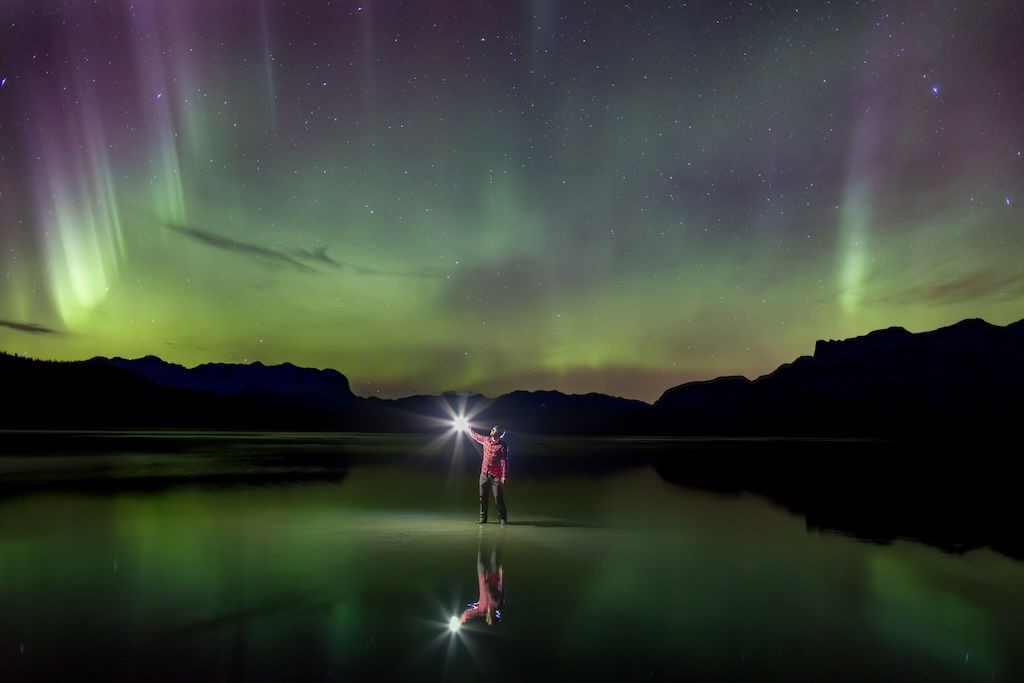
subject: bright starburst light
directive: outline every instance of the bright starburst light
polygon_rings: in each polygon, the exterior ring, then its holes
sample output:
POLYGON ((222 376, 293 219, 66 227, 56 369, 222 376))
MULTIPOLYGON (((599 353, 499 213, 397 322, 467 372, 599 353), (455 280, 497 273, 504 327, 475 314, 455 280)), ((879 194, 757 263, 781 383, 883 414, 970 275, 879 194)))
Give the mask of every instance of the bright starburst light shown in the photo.
POLYGON ((471 422, 483 409, 485 405, 478 405, 471 409, 467 408, 467 399, 463 396, 459 396, 453 401, 445 396, 440 399, 441 408, 445 416, 441 421, 448 429, 447 435, 463 433, 468 432, 471 427, 471 422))
POLYGON ((456 473, 462 472, 468 466, 466 457, 475 457, 476 453, 466 450, 471 442, 467 437, 474 418, 487 407, 488 401, 482 400, 476 403, 473 407, 469 407, 467 397, 461 396, 445 395, 437 398, 437 408, 431 410, 432 416, 421 416, 437 430, 434 437, 421 449, 424 458, 440 458, 446 461, 449 471, 448 486, 454 486, 457 480, 456 473))

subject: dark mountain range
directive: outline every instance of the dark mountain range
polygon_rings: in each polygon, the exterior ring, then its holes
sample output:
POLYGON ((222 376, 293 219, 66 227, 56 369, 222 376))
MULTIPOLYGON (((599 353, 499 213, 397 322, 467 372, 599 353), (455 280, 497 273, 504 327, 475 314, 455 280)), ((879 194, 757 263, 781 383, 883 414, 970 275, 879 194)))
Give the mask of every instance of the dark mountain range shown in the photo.
POLYGON ((597 394, 569 395, 553 391, 517 391, 494 398, 475 395, 416 396, 392 400, 356 397, 343 373, 285 365, 208 364, 189 369, 151 357, 134 360, 98 358, 72 362, 47 362, 0 354, 0 371, 5 380, 0 407, 0 427, 297 429, 373 432, 439 431, 449 413, 461 411, 476 415, 475 423, 505 423, 521 434, 616 434, 629 435, 917 438, 1008 434, 1024 407, 1024 320, 1001 328, 974 318, 937 330, 915 334, 896 327, 841 341, 818 341, 813 356, 801 357, 760 378, 726 377, 671 388, 654 404, 597 394))
POLYGON ((357 398, 352 392, 347 378, 335 370, 321 370, 297 367, 289 363, 275 366, 267 366, 259 362, 243 365, 212 363, 188 369, 180 365, 165 362, 153 355, 136 360, 93 358, 94 362, 103 363, 126 369, 145 377, 163 387, 207 392, 221 396, 241 399, 277 407, 297 407, 319 411, 342 411, 351 406, 357 398))
MULTIPOLYGON (((241 395, 227 395, 201 389, 161 384, 138 372, 99 360, 61 362, 32 360, 0 353, 0 374, 4 383, 0 398, 0 428, 15 429, 163 429, 186 428, 211 429, 317 429, 325 427, 324 415, 317 411, 305 411, 300 406, 281 407, 254 392, 241 395)), ((149 362, 154 369, 163 362, 149 362)))
POLYGON ((654 405, 654 426, 675 433, 697 434, 886 437, 1005 435, 1015 428, 1024 404, 1024 320, 1001 328, 976 318, 933 331, 913 334, 897 326, 843 341, 818 341, 813 356, 802 357, 753 382, 741 377, 725 377, 708 382, 687 384, 668 390, 654 405))

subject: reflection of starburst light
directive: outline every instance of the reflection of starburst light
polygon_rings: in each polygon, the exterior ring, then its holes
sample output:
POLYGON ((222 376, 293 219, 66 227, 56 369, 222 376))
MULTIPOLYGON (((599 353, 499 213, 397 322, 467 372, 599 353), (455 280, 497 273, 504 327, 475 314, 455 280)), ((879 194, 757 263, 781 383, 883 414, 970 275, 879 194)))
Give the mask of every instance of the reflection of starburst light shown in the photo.
POLYGON ((468 656, 482 670, 484 660, 479 645, 475 640, 474 634, 479 635, 479 629, 475 629, 471 624, 462 624, 459 613, 454 604, 450 603, 446 606, 438 605, 438 617, 423 619, 425 630, 431 634, 424 642, 424 653, 431 653, 439 649, 444 649, 444 671, 441 679, 448 679, 453 672, 465 671, 464 658, 468 656))

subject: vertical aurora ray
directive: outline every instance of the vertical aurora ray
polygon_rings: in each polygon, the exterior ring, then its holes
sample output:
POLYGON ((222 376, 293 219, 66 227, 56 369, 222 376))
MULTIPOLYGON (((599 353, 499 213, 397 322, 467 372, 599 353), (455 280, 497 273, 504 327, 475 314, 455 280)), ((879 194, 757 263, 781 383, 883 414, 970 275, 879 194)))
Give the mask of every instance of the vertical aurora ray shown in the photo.
POLYGON ((125 242, 102 116, 96 93, 84 88, 57 108, 64 114, 52 113, 41 102, 37 105, 39 125, 37 147, 40 151, 36 176, 45 180, 36 190, 37 213, 41 217, 45 251, 48 256, 48 277, 56 310, 64 325, 73 326, 81 321, 102 302, 125 257, 125 242))
POLYGON ((883 100, 880 95, 875 94, 863 108, 856 120, 850 146, 850 164, 839 214, 838 257, 837 282, 841 313, 851 317, 859 313, 860 304, 864 296, 870 254, 868 250, 873 226, 873 203, 875 199, 874 185, 880 167, 878 163, 883 100))
POLYGON ((858 312, 860 303, 863 298, 867 268, 871 220, 871 209, 870 204, 872 197, 870 182, 853 180, 846 187, 842 206, 840 212, 840 227, 838 245, 838 258, 840 265, 837 272, 838 277, 839 299, 842 313, 853 316, 858 312))
POLYGON ((259 20, 260 20, 262 56, 264 62, 263 67, 265 72, 266 96, 266 104, 270 119, 271 129, 276 132, 277 126, 276 89, 275 85, 274 58, 271 46, 271 31, 270 20, 266 0, 260 0, 259 20))
POLYGON ((145 133, 144 138, 153 149, 142 151, 153 155, 145 172, 150 188, 151 211, 159 220, 181 225, 187 221, 182 173, 178 151, 178 132, 175 126, 174 103, 185 96, 182 91, 191 81, 187 55, 189 51, 180 17, 170 14, 164 24, 157 15, 157 7, 150 3, 141 3, 131 14, 131 33, 136 72, 139 84, 137 96, 141 104, 141 112, 145 133))

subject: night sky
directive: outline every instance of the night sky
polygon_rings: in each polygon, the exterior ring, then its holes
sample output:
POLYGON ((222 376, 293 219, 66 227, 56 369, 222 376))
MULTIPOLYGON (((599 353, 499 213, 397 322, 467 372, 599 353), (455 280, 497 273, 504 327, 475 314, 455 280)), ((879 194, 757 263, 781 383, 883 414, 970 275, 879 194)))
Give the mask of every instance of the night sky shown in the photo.
POLYGON ((210 362, 279 364, 335 369, 348 376, 356 393, 390 398, 455 390, 496 395, 517 389, 598 392, 653 402, 670 386, 727 375, 760 376, 813 351, 816 339, 847 339, 893 325, 918 333, 976 317, 1001 326, 1024 317, 1024 6, 1015 0, 834 2, 519 1, 139 0, 0 0, 0 351, 49 360, 155 356, 190 367, 210 362))

